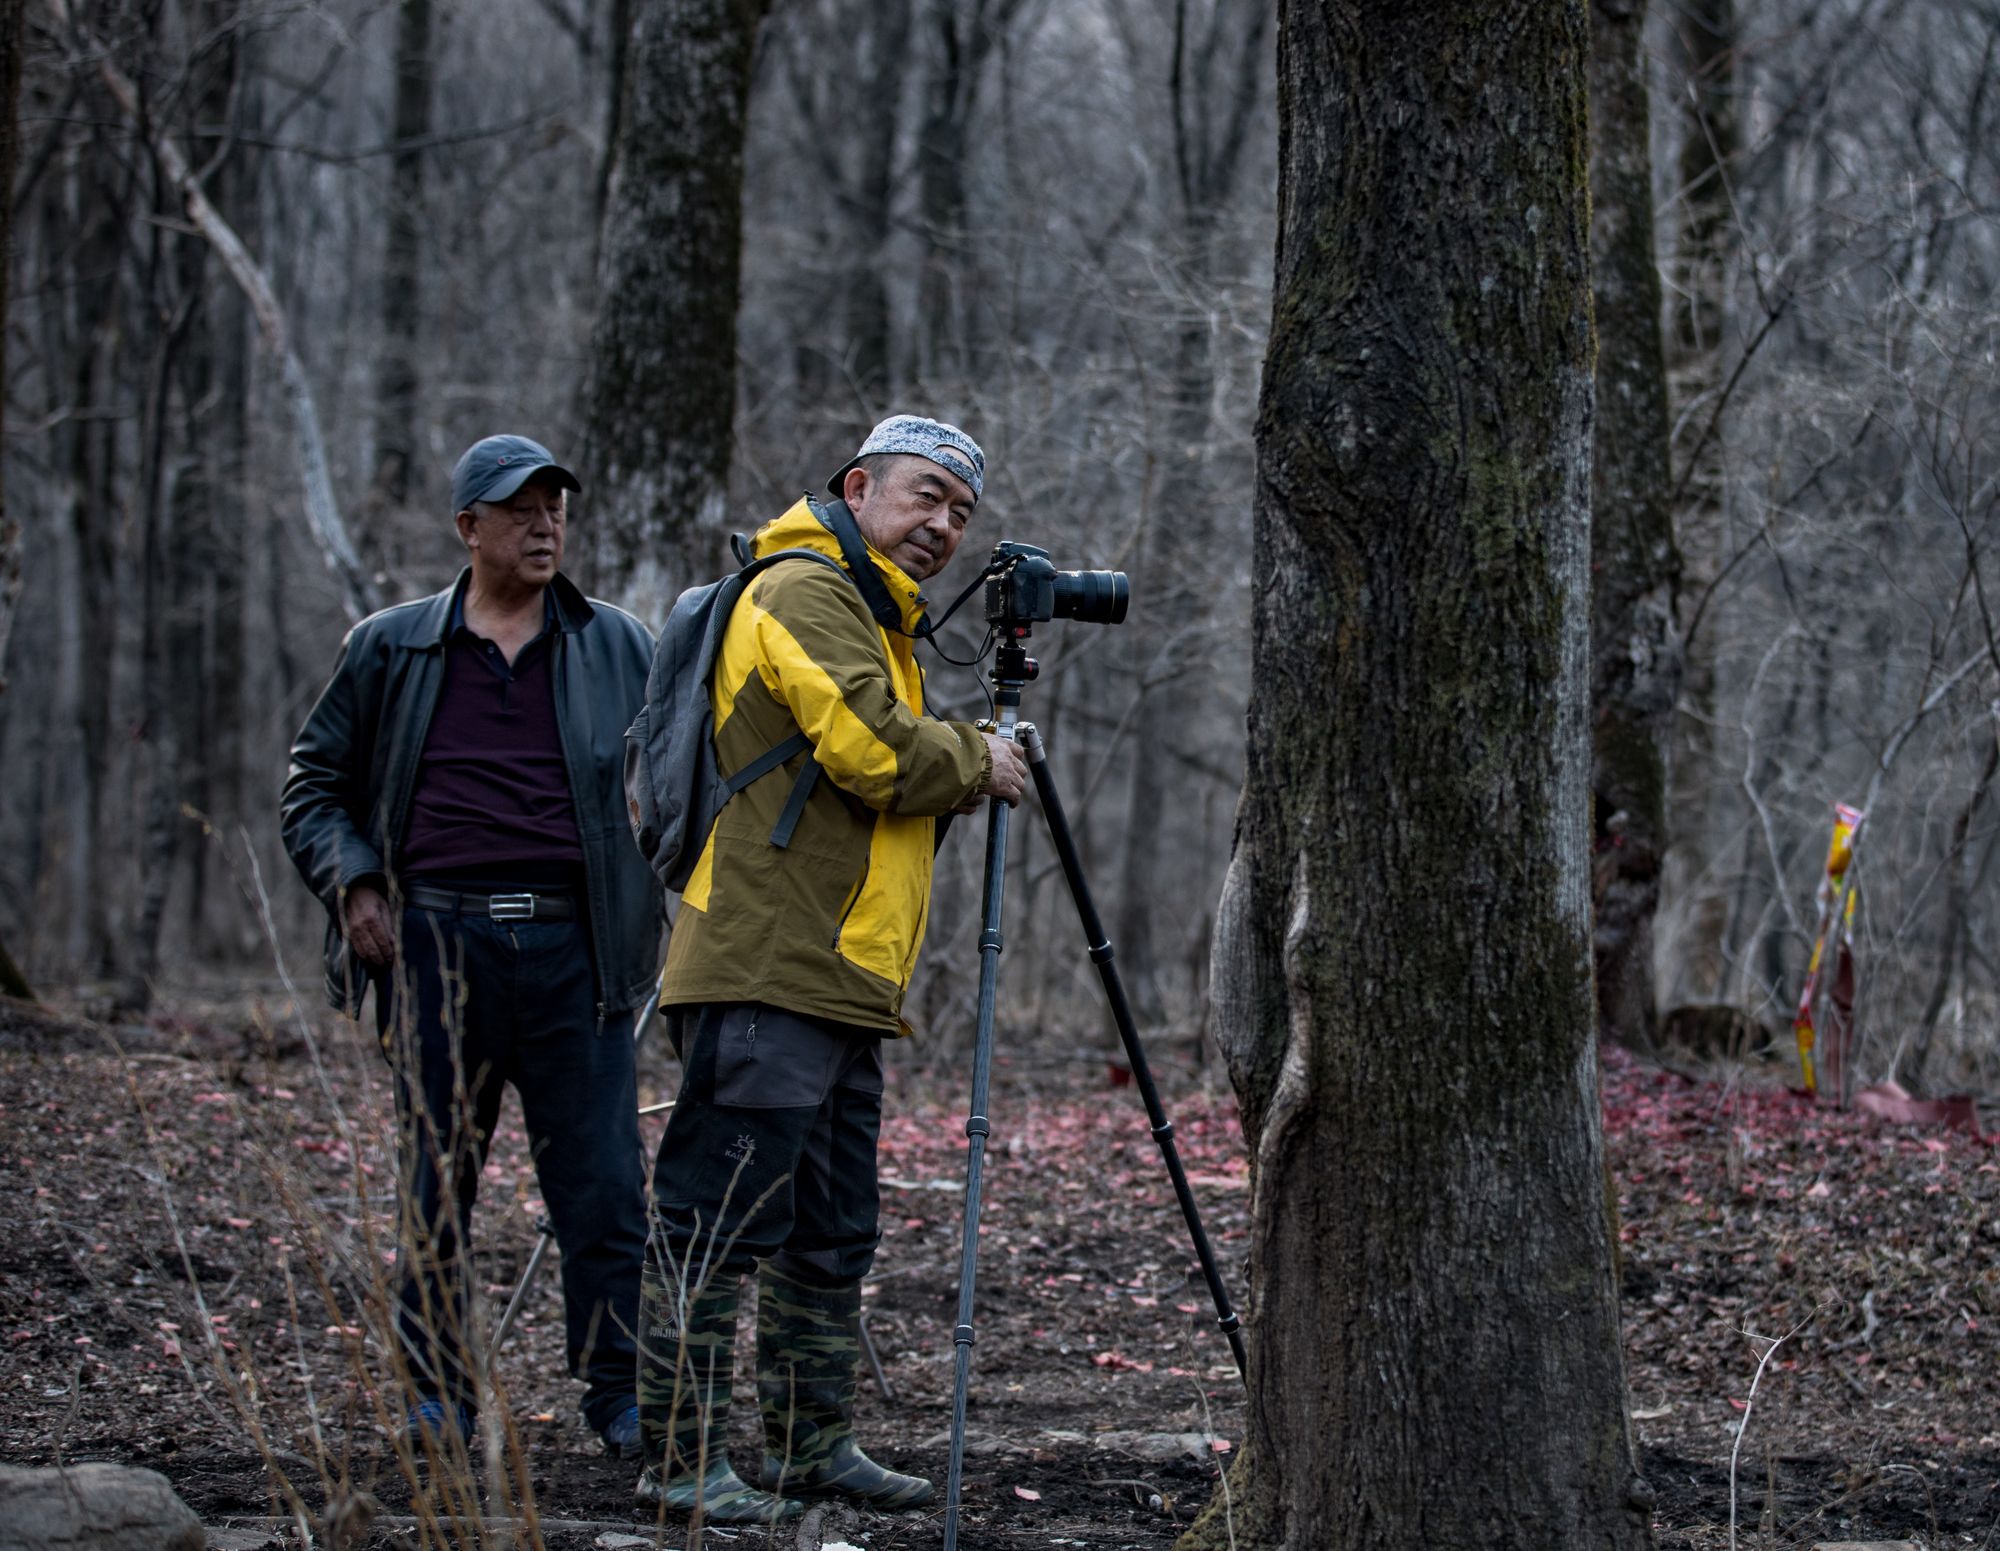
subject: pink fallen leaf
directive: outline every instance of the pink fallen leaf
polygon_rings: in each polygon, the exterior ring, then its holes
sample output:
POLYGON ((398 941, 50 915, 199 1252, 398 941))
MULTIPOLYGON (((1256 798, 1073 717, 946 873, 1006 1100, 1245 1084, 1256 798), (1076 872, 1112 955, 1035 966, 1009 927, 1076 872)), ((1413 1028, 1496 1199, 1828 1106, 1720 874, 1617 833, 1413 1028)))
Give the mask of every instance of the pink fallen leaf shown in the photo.
POLYGON ((1019 1498, 1029 1501, 1041 1501, 1041 1492, 1017 1485, 1012 1489, 1019 1498))
POLYGON ((1231 1440, 1219 1437, 1209 1439, 1209 1446, 1212 1452, 1219 1454, 1230 1452, 1233 1446, 1231 1440))

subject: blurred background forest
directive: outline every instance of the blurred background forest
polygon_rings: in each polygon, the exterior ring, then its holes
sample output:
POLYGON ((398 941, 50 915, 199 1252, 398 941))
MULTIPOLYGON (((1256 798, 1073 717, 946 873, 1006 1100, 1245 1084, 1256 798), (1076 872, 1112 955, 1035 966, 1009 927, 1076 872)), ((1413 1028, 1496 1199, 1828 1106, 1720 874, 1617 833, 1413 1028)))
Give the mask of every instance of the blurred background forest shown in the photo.
MULTIPOLYGON (((716 573, 728 530, 754 528, 840 464, 880 413, 911 408, 963 423, 989 451, 988 491, 945 597, 1000 536, 1046 545, 1060 565, 1132 572, 1130 622, 1045 626, 1026 714, 1043 728, 1138 1011, 1154 1028, 1201 1029, 1211 916, 1228 856, 1245 731, 1253 427, 1276 223, 1273 0, 20 0, 23 21, 5 359, 6 603, 0 612, 0 938, 30 983, 138 1008, 202 978, 269 976, 273 939, 303 968, 321 920, 278 849, 274 806, 287 748, 357 611, 437 589, 457 571, 446 475, 468 441, 503 428, 537 436, 582 475, 567 569, 656 624, 677 588, 716 573), (682 90, 705 69, 742 82, 740 298, 691 295, 686 263, 647 238, 646 200, 680 200, 687 248, 726 253, 735 237, 686 192, 712 174, 733 210, 730 159, 678 166, 661 150, 730 95, 682 90), (719 426, 680 400, 722 393, 719 426)), ((1665 1009, 1726 1004, 1781 1029, 1804 974, 1834 802, 1868 806, 1858 867, 1861 1076, 1992 1086, 2000 641, 1992 614, 2000 482, 1998 3, 1948 0, 1596 0, 1593 20, 1637 27, 1637 141, 1663 350, 1630 349, 1604 318, 1599 456, 1637 377, 1665 392, 1659 530, 1629 599, 1664 751, 1663 863, 1647 862, 1634 1018, 1606 1015, 1618 1036, 1645 1043, 1665 1009)), ((1081 1030, 1096 1026, 1097 991, 1052 852, 1032 823, 1011 852, 1009 1016, 1081 1030)), ((960 1021, 975 962, 977 845, 948 845, 916 1015, 941 1034, 960 1021)), ((984 707, 974 672, 935 662, 929 693, 947 715, 984 707)), ((1600 803, 1599 856, 1614 860, 1647 823, 1600 803)))

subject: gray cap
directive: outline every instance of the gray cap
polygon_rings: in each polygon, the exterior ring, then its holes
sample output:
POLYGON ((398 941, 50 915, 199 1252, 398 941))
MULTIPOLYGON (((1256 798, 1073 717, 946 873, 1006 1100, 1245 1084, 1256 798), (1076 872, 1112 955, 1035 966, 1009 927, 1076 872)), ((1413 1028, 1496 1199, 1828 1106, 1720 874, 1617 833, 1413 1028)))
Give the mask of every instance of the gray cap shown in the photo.
POLYGON ((908 454, 931 460, 965 482, 971 489, 976 500, 982 495, 985 457, 977 443, 958 427, 914 414, 893 415, 876 424, 855 456, 828 481, 827 488, 832 496, 839 498, 846 475, 865 458, 880 454, 908 454))
POLYGON ((524 437, 504 434, 487 437, 473 444, 459 459, 452 476, 453 513, 468 510, 476 501, 497 502, 509 498, 534 474, 550 469, 566 489, 580 491, 581 485, 573 474, 556 463, 548 450, 539 443, 524 437))

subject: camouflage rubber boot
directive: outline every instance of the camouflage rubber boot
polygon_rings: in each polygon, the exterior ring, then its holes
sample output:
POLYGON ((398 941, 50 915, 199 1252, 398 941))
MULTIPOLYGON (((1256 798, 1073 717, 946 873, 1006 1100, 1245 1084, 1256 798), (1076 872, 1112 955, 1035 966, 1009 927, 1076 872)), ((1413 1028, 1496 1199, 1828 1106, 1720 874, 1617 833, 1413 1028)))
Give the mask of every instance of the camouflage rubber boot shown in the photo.
POLYGON ((737 1280, 699 1290, 681 1316, 679 1285, 650 1265, 642 1274, 637 1392, 641 1458, 646 1462, 635 1488, 635 1502, 644 1509, 669 1508, 717 1524, 770 1523, 798 1517, 803 1507, 747 1485, 731 1468, 725 1448, 732 1395, 738 1296, 737 1280))
POLYGON ((766 1265, 760 1272, 757 1355, 758 1396, 767 1447, 760 1482, 768 1490, 801 1497, 836 1497, 879 1510, 914 1508, 931 1502, 935 1490, 930 1480, 888 1471, 871 1461, 853 1440, 852 1418, 860 1356, 860 1283, 831 1288, 815 1287, 794 1280, 766 1265))

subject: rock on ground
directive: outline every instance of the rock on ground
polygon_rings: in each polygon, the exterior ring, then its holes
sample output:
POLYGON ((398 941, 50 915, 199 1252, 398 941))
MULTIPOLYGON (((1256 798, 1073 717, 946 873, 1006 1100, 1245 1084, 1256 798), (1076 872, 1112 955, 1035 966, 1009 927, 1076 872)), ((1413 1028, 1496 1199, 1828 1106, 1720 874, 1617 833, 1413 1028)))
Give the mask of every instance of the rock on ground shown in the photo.
POLYGON ((0 1465, 0 1551, 204 1551, 205 1535, 201 1522, 172 1489, 165 1477, 154 1471, 106 1463, 89 1463, 67 1468, 25 1468, 0 1465))

